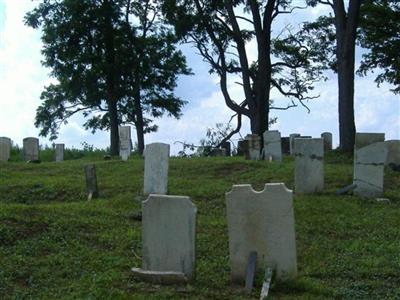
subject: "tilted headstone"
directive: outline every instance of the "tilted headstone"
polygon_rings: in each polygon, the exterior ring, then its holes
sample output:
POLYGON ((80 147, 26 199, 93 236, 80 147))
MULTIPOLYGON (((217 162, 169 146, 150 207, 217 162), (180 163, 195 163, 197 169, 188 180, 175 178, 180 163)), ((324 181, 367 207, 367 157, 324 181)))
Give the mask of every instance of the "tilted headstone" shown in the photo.
POLYGON ((28 137, 23 139, 23 146, 24 160, 27 161, 35 161, 39 160, 39 140, 36 138, 32 137, 28 137))
POLYGON ((288 137, 282 137, 281 140, 282 150, 282 154, 290 154, 290 138, 288 137))
POLYGON ((323 139, 317 138, 296 138, 294 142, 295 170, 295 193, 312 193, 322 191, 324 186, 324 163, 323 165, 324 148, 323 139))
POLYGON ((55 160, 56 162, 60 162, 64 160, 64 155, 65 145, 63 144, 55 144, 55 160))
POLYGON ((356 150, 354 156, 354 167, 353 182, 356 186, 354 190, 354 193, 362 197, 377 197, 381 196, 383 192, 384 174, 384 167, 387 157, 388 150, 385 142, 377 142, 356 150))
POLYGON ((385 134, 383 133, 367 133, 357 132, 355 136, 355 149, 359 149, 374 143, 379 142, 383 142, 385 139, 385 134))
POLYGON ((264 159, 268 161, 271 156, 271 160, 281 162, 282 160, 281 133, 277 130, 273 130, 271 131, 265 131, 263 135, 264 149, 264 159))
POLYGON ((88 200, 99 197, 98 196, 98 189, 96 172, 96 168, 94 164, 89 164, 91 165, 86 165, 84 168, 85 173, 86 185, 86 189, 88 196, 88 200))
POLYGON ((294 139, 301 136, 301 135, 297 133, 292 133, 294 134, 290 134, 289 137, 289 138, 290 154, 293 155, 294 153, 294 139))
POLYGON ((261 156, 261 152, 260 154, 261 148, 261 139, 259 135, 255 134, 248 134, 245 138, 248 142, 248 156, 245 157, 245 159, 252 160, 260 160, 261 156))
POLYGON ((293 198, 292 191, 287 189, 283 183, 270 183, 265 185, 264 190, 260 192, 254 191, 250 185, 233 185, 232 190, 226 193, 227 216, 229 240, 229 247, 231 274, 231 278, 233 282, 241 283, 245 281, 247 262, 250 252, 257 251, 257 270, 265 271, 266 266, 276 270, 278 279, 283 280, 293 278, 297 275, 297 268, 295 234, 293 204, 293 198))
POLYGON ((131 130, 131 126, 120 126, 119 129, 119 137, 120 145, 119 154, 122 160, 128 160, 132 150, 131 130))
POLYGON ((385 141, 385 143, 387 147, 388 150, 386 162, 387 165, 392 164, 400 166, 400 140, 387 140, 389 141, 385 141))
POLYGON ((321 137, 324 141, 324 151, 326 152, 332 150, 332 133, 328 132, 323 132, 321 135, 321 137))
POLYGON ((144 154, 145 158, 144 171, 144 194, 167 194, 168 186, 168 174, 169 156, 170 148, 169 144, 159 143, 154 143, 146 145, 144 154))
POLYGON ((189 280, 193 278, 195 269, 195 247, 196 207, 191 201, 189 197, 181 196, 157 195, 151 194, 146 201, 142 202, 142 266, 143 270, 183 272, 189 280))
POLYGON ((7 161, 10 159, 11 143, 11 139, 7 137, 0 137, 0 161, 7 161))

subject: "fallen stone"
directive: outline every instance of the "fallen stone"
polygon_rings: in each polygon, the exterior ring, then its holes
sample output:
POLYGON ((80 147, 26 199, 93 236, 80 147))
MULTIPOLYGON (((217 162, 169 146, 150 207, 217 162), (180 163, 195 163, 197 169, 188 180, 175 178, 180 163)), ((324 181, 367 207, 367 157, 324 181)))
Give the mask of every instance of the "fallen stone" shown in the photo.
POLYGON ((132 271, 136 277, 145 282, 147 282, 155 284, 167 285, 180 284, 184 284, 188 282, 188 280, 184 273, 179 272, 165 271, 153 271, 145 270, 138 268, 131 268, 132 271))

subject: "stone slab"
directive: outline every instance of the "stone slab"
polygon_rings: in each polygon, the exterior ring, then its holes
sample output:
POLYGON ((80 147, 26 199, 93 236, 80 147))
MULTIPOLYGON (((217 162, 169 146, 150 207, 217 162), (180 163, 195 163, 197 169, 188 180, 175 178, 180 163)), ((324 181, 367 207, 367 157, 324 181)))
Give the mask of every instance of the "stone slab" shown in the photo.
POLYGON ((282 154, 288 154, 286 155, 290 154, 290 138, 288 137, 283 137, 281 138, 282 154))
POLYGON ((7 137, 0 137, 0 161, 7 161, 10 159, 11 147, 11 139, 7 137))
POLYGON ((261 138, 259 135, 255 134, 248 134, 245 138, 248 142, 248 146, 247 150, 248 150, 247 156, 245 156, 246 159, 251 160, 260 160, 261 158, 261 138))
POLYGON ((296 277, 297 272, 297 267, 295 237, 293 202, 293 196, 292 191, 287 189, 283 183, 271 183, 265 185, 264 190, 260 192, 254 191, 250 185, 234 185, 231 191, 226 193, 227 218, 228 223, 229 245, 231 276, 232 282, 243 283, 246 277, 247 260, 249 255, 252 251, 256 251, 258 256, 256 270, 263 271, 267 267, 277 270, 277 280, 284 280, 296 277))
POLYGON ((32 137, 28 137, 23 139, 23 148, 24 160, 27 161, 38 161, 39 159, 39 139, 32 137))
POLYGON ((379 142, 383 142, 385 139, 385 134, 383 133, 373 133, 357 132, 355 136, 355 149, 359 149, 374 143, 379 142))
POLYGON ((332 133, 328 132, 323 132, 321 135, 321 137, 324 141, 324 151, 326 152, 332 150, 332 146, 333 140, 332 133))
POLYGON ((144 194, 167 194, 168 186, 168 175, 169 159, 170 147, 168 144, 160 143, 147 144, 144 153, 145 161, 144 168, 145 166, 144 175, 144 194))
POLYGON ((195 245, 196 207, 191 201, 189 197, 181 196, 157 195, 151 194, 146 201, 142 202, 142 267, 144 270, 157 271, 168 271, 184 273, 189 280, 193 278, 195 269, 195 245))
POLYGON ((65 146, 64 144, 56 144, 55 147, 55 160, 56 162, 60 162, 64 160, 64 156, 65 146))
POLYGON ((400 167, 400 140, 387 140, 389 141, 385 141, 385 143, 387 147, 388 152, 387 154, 386 165, 392 164, 399 165, 400 167))
POLYGON ((122 160, 128 160, 132 150, 131 130, 131 126, 120 126, 119 129, 119 139, 120 143, 119 154, 122 160))
POLYGON ((356 186, 354 193, 359 196, 369 198, 375 198, 380 196, 383 194, 384 174, 384 165, 386 161, 388 150, 386 142, 377 142, 355 150, 354 155, 354 163, 353 182, 356 186))
POLYGON ((269 161, 271 156, 271 160, 281 162, 282 160, 282 152, 281 139, 281 135, 279 131, 277 130, 274 130, 270 131, 265 131, 263 135, 264 149, 264 159, 269 161))
POLYGON ((170 285, 175 284, 183 284, 188 282, 188 280, 186 276, 181 272, 171 272, 151 271, 145 270, 138 268, 132 268, 132 273, 133 271, 134 276, 145 282, 147 282, 155 284, 170 285))
POLYGON ((295 138, 294 144, 295 152, 294 150, 295 162, 295 193, 315 193, 323 190, 324 186, 324 162, 323 164, 324 148, 323 139, 317 138, 295 138))
POLYGON ((289 135, 289 146, 290 154, 293 155, 294 153, 294 139, 297 138, 301 136, 301 134, 297 133, 293 133, 289 135))
POLYGON ((84 167, 85 176, 86 182, 86 189, 88 196, 88 200, 90 200, 94 198, 97 198, 99 193, 98 192, 97 178, 96 171, 96 166, 93 164, 89 164, 84 167))

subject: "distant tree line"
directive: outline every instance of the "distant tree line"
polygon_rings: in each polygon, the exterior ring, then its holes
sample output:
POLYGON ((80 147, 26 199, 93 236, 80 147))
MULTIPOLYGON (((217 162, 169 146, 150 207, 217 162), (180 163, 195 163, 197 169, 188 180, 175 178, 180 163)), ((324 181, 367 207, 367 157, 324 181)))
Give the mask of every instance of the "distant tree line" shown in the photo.
POLYGON ((37 110, 35 125, 41 129, 41 135, 56 139, 61 125, 77 112, 82 112, 86 119, 84 126, 88 129, 110 129, 110 155, 118 154, 118 125, 133 124, 136 129, 139 152, 144 152, 144 133, 158 130, 153 120, 166 114, 176 118, 180 117, 185 101, 174 95, 178 76, 191 74, 183 55, 176 47, 179 42, 192 43, 204 60, 210 67, 210 72, 217 75, 224 101, 237 118, 237 128, 233 129, 231 136, 240 130, 243 115, 249 119, 252 133, 262 135, 272 121, 271 110, 276 109, 284 110, 300 105, 307 107, 307 101, 319 97, 312 92, 316 81, 325 80, 324 70, 331 69, 338 73, 338 93, 340 148, 348 153, 353 151, 355 133, 354 110, 355 53, 357 44, 367 49, 357 73, 362 76, 378 68, 380 72, 376 78, 377 83, 389 82, 394 86, 393 93, 400 94, 400 3, 395 0, 349 0, 347 7, 344 0, 219 0, 43 0, 25 18, 26 25, 42 30, 44 65, 50 68, 56 83, 46 86, 41 96, 42 103, 37 110), (307 9, 319 5, 331 6, 332 12, 313 21, 305 23, 295 32, 290 26, 276 28, 276 22, 281 15, 287 15, 298 9, 307 9), (243 99, 234 99, 228 84, 234 80, 241 86, 243 99), (289 100, 285 106, 277 106, 271 96, 273 89, 289 100), (248 46, 250 42, 255 44, 256 54, 253 61, 248 46))

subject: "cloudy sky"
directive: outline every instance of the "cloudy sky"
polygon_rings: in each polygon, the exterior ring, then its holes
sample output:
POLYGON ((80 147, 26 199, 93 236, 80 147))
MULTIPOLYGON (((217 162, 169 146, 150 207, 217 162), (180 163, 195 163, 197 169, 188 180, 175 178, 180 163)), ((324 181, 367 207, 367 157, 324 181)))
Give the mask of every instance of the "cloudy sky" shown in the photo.
MULTIPOLYGON (((35 112, 40 102, 40 94, 43 89, 52 79, 48 77, 49 70, 41 66, 41 50, 40 31, 31 29, 23 24, 23 15, 37 4, 37 1, 23 0, 0 0, 0 136, 7 136, 21 146, 23 137, 38 136, 39 131, 34 125, 35 112)), ((208 127, 215 127, 216 123, 228 121, 232 113, 225 105, 218 86, 218 79, 208 74, 208 67, 196 53, 196 51, 188 46, 181 46, 195 75, 180 78, 175 94, 189 102, 183 112, 183 117, 179 120, 164 117, 158 121, 159 131, 145 136, 146 143, 159 141, 171 144, 173 154, 182 148, 174 141, 183 141, 197 144, 200 139, 204 137, 208 127)), ((337 81, 335 74, 327 73, 329 81, 317 84, 315 92, 320 98, 308 103, 311 113, 300 106, 289 111, 273 111, 272 116, 278 117, 278 122, 270 129, 279 129, 284 137, 294 132, 319 137, 321 132, 330 131, 334 136, 334 144, 338 144, 337 103, 337 81)), ((400 100, 389 91, 390 86, 382 85, 379 89, 373 81, 373 76, 356 79, 355 92, 356 129, 361 132, 384 132, 387 139, 400 139, 400 100)), ((86 142, 98 148, 103 148, 109 145, 109 132, 98 132, 94 135, 82 128, 83 121, 82 116, 77 116, 61 129, 58 142, 65 143, 67 147, 81 148, 81 142, 86 142)), ((284 25, 294 20, 298 22, 305 19, 312 19, 319 14, 324 12, 324 7, 297 14, 294 18, 285 17, 280 20, 280 25, 284 25)), ((232 83, 230 89, 234 98, 241 99, 240 87, 232 83)), ((276 103, 285 106, 288 100, 273 93, 276 103)), ((249 120, 245 119, 241 132, 244 137, 249 131, 249 120)), ((40 137, 40 144, 51 144, 46 138, 40 137)), ((251 53, 253 45, 248 45, 251 53)), ((136 141, 134 130, 132 139, 136 141)), ((358 48, 358 58, 361 52, 358 48)))

